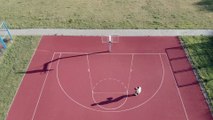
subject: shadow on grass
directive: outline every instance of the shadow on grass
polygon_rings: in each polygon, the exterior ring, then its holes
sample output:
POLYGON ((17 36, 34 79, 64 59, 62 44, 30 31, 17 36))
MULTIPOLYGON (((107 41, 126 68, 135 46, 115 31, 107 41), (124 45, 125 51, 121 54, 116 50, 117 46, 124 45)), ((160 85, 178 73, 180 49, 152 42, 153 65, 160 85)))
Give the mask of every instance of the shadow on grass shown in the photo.
POLYGON ((213 0, 202 0, 199 2, 195 4, 206 10, 213 12, 213 0))
POLYGON ((197 68, 198 72, 200 71, 204 71, 206 76, 204 77, 206 78, 201 77, 203 81, 201 81, 207 83, 213 80, 213 78, 211 77, 213 74, 213 73, 209 73, 209 70, 212 69, 213 69, 213 37, 208 37, 208 39, 202 40, 201 39, 199 43, 189 44, 185 43, 184 46, 186 48, 191 51, 189 55, 192 60, 192 62, 196 70, 197 68))
POLYGON ((213 37, 210 37, 210 40, 208 41, 203 42, 194 44, 190 44, 190 45, 185 44, 185 46, 186 48, 191 50, 190 52, 190 56, 193 60, 194 67, 198 68, 196 69, 201 69, 206 68, 213 67, 213 37))
POLYGON ((196 69, 200 78, 201 78, 201 81, 198 81, 203 83, 205 90, 206 93, 208 97, 207 96, 207 101, 209 101, 210 107, 213 109, 213 72, 213 37, 199 37, 197 38, 183 38, 183 42, 185 43, 185 46, 188 50, 190 54, 189 55, 193 62, 194 66, 196 69), (187 41, 190 40, 191 39, 191 41, 187 41))

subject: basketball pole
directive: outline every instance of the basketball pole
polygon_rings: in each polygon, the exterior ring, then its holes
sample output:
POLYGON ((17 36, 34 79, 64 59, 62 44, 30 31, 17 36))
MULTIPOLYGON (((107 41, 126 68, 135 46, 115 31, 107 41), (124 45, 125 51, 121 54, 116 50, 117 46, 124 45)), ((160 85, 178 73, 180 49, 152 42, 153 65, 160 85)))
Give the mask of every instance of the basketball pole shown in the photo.
POLYGON ((112 37, 113 36, 109 35, 108 46, 109 48, 108 49, 110 53, 112 50, 112 37))

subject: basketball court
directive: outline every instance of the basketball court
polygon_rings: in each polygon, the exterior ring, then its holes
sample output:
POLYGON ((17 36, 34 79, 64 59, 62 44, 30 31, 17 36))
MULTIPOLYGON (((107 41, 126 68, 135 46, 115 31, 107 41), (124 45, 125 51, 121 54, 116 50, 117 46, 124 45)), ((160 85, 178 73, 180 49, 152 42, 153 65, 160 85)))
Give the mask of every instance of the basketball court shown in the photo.
POLYGON ((20 71, 19 74, 25 74, 7 116, 7 120, 97 120, 150 120, 212 120, 211 114, 199 86, 190 64, 182 48, 178 37, 148 37, 100 36, 43 36, 38 47, 35 52, 26 72, 20 71), (142 92, 138 96, 134 96, 134 88, 138 86, 142 86, 142 92))

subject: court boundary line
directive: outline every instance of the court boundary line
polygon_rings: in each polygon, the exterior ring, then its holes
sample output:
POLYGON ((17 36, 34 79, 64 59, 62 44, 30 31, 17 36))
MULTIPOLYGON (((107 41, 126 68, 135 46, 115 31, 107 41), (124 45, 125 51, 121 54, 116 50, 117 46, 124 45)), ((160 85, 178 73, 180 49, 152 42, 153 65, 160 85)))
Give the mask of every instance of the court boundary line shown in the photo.
MULTIPOLYGON (((34 110, 31 120, 34 120, 35 116, 37 112, 37 109, 39 105, 40 100, 44 90, 46 83, 49 73, 49 71, 47 71, 47 73, 45 77, 44 81, 42 85, 42 88, 41 88, 39 96, 35 107, 34 110)), ((55 55, 55 53, 53 53, 51 61, 54 59, 55 55)), ((52 63, 50 63, 50 69, 52 67, 52 63)))
MULTIPOLYGON (((133 55, 131 54, 138 55, 160 55, 158 54, 162 55, 161 54, 163 55, 167 53, 161 52, 155 52, 151 53, 153 52, 149 53, 137 53, 133 52, 127 53, 115 53, 111 52, 109 53, 104 53, 94 54, 97 55, 104 55, 108 54, 117 55, 133 55)), ((55 52, 53 53, 60 54, 83 54, 88 55, 91 53, 87 52, 55 52)))
MULTIPOLYGON (((169 71, 171 72, 173 79, 172 81, 174 82, 178 95, 180 99, 180 101, 182 105, 183 110, 186 118, 186 120, 189 120, 188 114, 184 103, 179 89, 178 88, 176 84, 175 77, 172 71, 171 65, 168 63, 169 65, 169 71)), ((166 57, 167 61, 169 61, 169 57, 166 53, 166 57)))
POLYGON ((129 75, 127 87, 127 96, 129 94, 129 90, 128 92, 130 84, 132 82, 130 82, 132 77, 132 73, 133 69, 132 68, 134 64, 133 60, 134 62, 134 54, 132 54, 131 57, 131 61, 129 71, 129 75))
MULTIPOLYGON (((161 62, 159 63, 161 63, 162 73, 161 82, 159 86, 153 95, 150 97, 144 102, 138 105, 128 109, 120 110, 108 111, 100 110, 88 107, 79 103, 73 99, 73 98, 68 95, 66 91, 65 91, 60 83, 58 71, 59 70, 58 67, 60 61, 61 60, 57 61, 56 70, 56 76, 57 82, 59 86, 62 91, 66 96, 66 97, 72 101, 76 104, 88 110, 94 111, 97 112, 107 112, 105 113, 109 112, 107 113, 111 112, 113 113, 124 112, 136 109, 144 105, 145 104, 146 104, 156 96, 156 95, 162 87, 165 79, 165 69, 164 65, 165 65, 162 59, 162 58, 161 54, 158 54, 159 57, 161 62)), ((152 55, 151 53, 150 55, 152 55)))
MULTIPOLYGON (((87 61, 87 66, 89 78, 90 84, 90 90, 91 88, 93 93, 93 86, 92 77, 90 72, 91 72, 89 58, 88 54, 86 57, 87 61)), ((63 53, 62 52, 62 54, 63 54, 63 53)))
MULTIPOLYGON (((22 79, 18 86, 18 88, 17 88, 14 96, 8 109, 6 116, 4 120, 7 120, 9 114, 9 110, 10 111, 13 104, 19 91, 24 79, 26 75, 25 73, 22 77, 22 79)), ((27 67, 26 68, 27 71, 28 69, 29 68, 32 61, 36 53, 37 52, 42 39, 43 39, 43 37, 42 35, 39 41, 38 45, 34 51, 29 62, 28 63, 27 67)))

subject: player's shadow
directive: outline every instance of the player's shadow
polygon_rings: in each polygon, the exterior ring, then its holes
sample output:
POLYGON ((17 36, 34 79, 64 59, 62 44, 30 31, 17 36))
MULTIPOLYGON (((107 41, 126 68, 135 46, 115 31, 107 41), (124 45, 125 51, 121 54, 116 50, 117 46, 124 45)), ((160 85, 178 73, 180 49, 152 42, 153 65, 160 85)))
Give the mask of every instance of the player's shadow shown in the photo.
POLYGON ((45 73, 53 70, 55 69, 50 69, 49 67, 50 63, 51 63, 55 62, 59 60, 68 59, 76 57, 80 57, 90 55, 92 55, 104 53, 109 53, 109 51, 101 51, 97 52, 87 53, 84 54, 74 55, 63 57, 57 58, 43 64, 42 67, 43 68, 38 69, 25 71, 17 72, 19 74, 26 74, 41 73, 45 73))
POLYGON ((91 104, 91 106, 102 105, 104 105, 112 103, 117 102, 123 99, 128 97, 132 97, 136 95, 133 94, 129 94, 131 95, 123 95, 113 99, 112 97, 106 98, 106 100, 96 103, 91 104))

